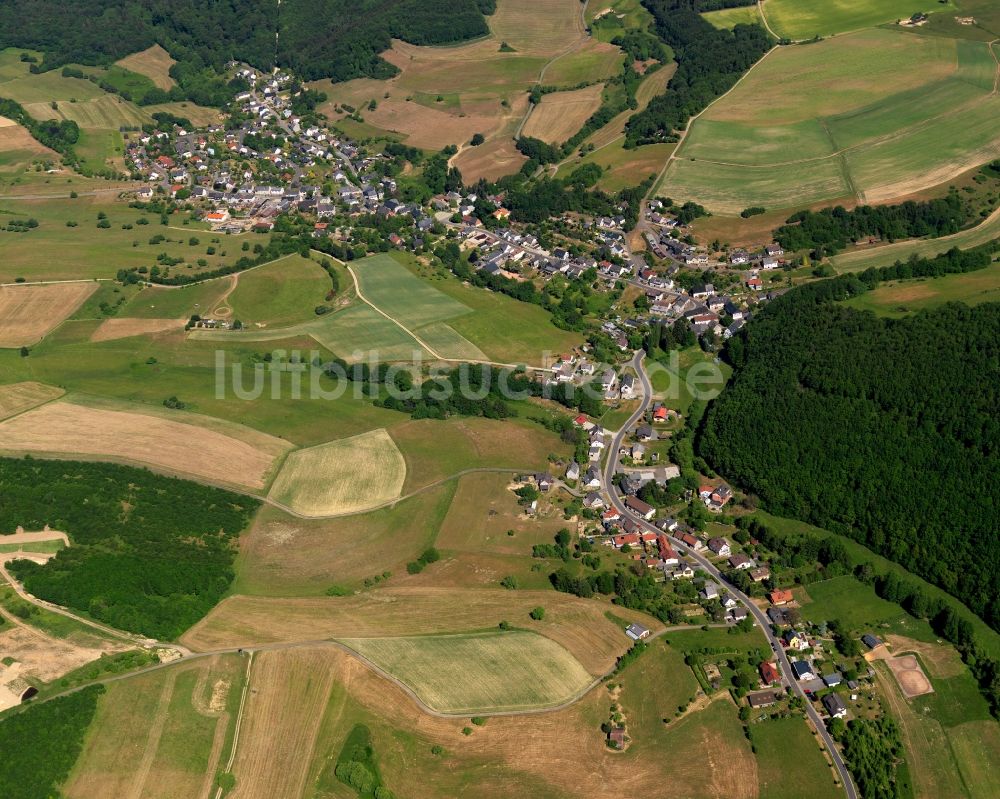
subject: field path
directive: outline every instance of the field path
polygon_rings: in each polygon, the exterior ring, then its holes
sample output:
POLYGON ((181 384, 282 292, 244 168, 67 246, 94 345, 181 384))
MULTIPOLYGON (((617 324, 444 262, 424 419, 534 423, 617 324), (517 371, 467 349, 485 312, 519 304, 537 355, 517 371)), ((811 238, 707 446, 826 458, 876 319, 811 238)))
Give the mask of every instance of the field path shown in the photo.
MULTIPOLYGON (((504 368, 516 368, 524 364, 504 363, 478 359, 460 359, 443 357, 414 332, 373 303, 363 294, 356 273, 348 263, 337 261, 345 266, 351 275, 358 298, 370 307, 380 315, 394 324, 412 338, 433 357, 440 361, 450 363, 470 363, 488 365, 504 368)), ((554 372, 551 368, 527 365, 532 371, 554 372)))
POLYGON ((764 8, 765 4, 764 0, 757 0, 757 5, 760 16, 765 28, 776 40, 780 40, 782 37, 777 34, 771 27, 765 13, 764 8))
POLYGON ((144 788, 156 756, 165 723, 177 676, 179 670, 171 670, 164 681, 144 747, 143 757, 133 779, 127 799, 141 799, 144 793, 144 788))
MULTIPOLYGON (((243 719, 247 696, 250 687, 251 671, 254 656, 254 652, 252 649, 249 653, 247 667, 239 706, 236 717, 232 744, 230 754, 225 766, 220 773, 231 773, 236 756, 240 733, 241 726, 243 719)), ((223 793, 223 789, 221 786, 216 790, 215 799, 222 799, 223 793)))

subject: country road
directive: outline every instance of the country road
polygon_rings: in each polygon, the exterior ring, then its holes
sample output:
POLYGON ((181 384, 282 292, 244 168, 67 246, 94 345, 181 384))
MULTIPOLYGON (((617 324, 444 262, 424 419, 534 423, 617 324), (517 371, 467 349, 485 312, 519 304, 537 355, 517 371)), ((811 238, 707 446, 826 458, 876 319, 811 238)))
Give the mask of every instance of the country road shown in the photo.
MULTIPOLYGON (((797 682, 791 677, 792 671, 790 662, 779 639, 771 632, 770 624, 764 612, 746 595, 727 582, 714 564, 702 555, 687 548, 680 540, 668 535, 673 544, 681 551, 685 551, 702 569, 725 586, 731 595, 745 606, 752 615, 763 632, 782 668, 781 684, 804 700, 807 713, 832 760, 849 799, 857 799, 857 792, 850 774, 822 719, 797 682)), ((641 404, 615 435, 610 448, 608 460, 602 473, 603 488, 613 507, 624 517, 629 518, 648 531, 660 533, 659 528, 628 511, 614 487, 614 477, 619 464, 619 450, 626 435, 645 415, 652 401, 653 390, 643 364, 644 353, 640 350, 636 352, 630 364, 640 378, 643 394, 641 404)))

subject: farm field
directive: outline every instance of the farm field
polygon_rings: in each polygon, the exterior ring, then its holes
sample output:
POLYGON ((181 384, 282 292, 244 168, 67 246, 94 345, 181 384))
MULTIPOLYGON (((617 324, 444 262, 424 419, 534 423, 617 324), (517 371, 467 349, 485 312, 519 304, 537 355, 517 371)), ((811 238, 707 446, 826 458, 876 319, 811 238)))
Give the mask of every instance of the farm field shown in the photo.
POLYGON ((0 348, 10 348, 34 344, 43 338, 75 311, 97 287, 96 283, 77 282, 61 284, 41 285, 0 286, 0 348))
POLYGON ((961 302, 969 305, 1000 301, 1000 264, 994 263, 985 270, 963 274, 944 276, 940 278, 892 282, 881 284, 875 289, 844 302, 849 306, 863 310, 869 310, 881 316, 900 317, 947 302, 961 302))
POLYGON ((406 463, 394 441, 383 428, 298 451, 288 455, 270 490, 269 497, 305 516, 317 517, 356 513, 377 507, 399 497, 406 474, 406 463))
POLYGON ((799 717, 770 720, 752 725, 751 734, 755 750, 761 799, 796 799, 807 795, 813 799, 838 799, 843 793, 842 787, 835 785, 832 770, 826 762, 818 744, 805 720, 799 717))
POLYGON ((227 298, 233 317, 240 320, 246 327, 281 327, 316 318, 315 308, 324 303, 324 299, 331 286, 330 279, 322 268, 313 261, 298 255, 291 255, 240 274, 235 279, 235 287, 227 298))
MULTIPOLYGON (((536 591, 528 590, 508 591, 501 588, 389 587, 345 597, 268 598, 234 595, 226 599, 182 637, 182 643, 199 651, 242 646, 258 643, 349 637, 373 637, 446 634, 493 629, 505 619, 550 638, 570 652, 590 674, 607 672, 630 643, 619 626, 605 618, 604 610, 612 606, 595 600, 585 600, 548 590, 536 591), (545 619, 537 623, 529 619, 528 612, 539 605, 545 606, 545 619)), ((637 621, 656 631, 662 626, 648 615, 615 606, 615 614, 629 621, 637 621)))
POLYGON ((343 638, 339 641, 410 687, 425 705, 436 711, 454 714, 482 713, 552 707, 572 700, 591 684, 592 677, 569 652, 551 640, 530 632, 511 631, 456 635, 384 638, 343 638))
POLYGON ((39 143, 25 128, 5 117, 0 117, 0 173, 11 172, 36 159, 43 159, 58 160, 58 154, 39 143))
POLYGON ((131 55, 114 62, 119 66, 126 69, 147 76, 157 87, 168 90, 176 84, 169 74, 169 69, 175 62, 166 51, 160 45, 156 44, 145 50, 131 55))
POLYGON ((26 112, 37 119, 45 119, 72 120, 87 129, 104 128, 113 130, 117 133, 119 127, 139 127, 144 124, 152 122, 152 117, 144 110, 118 96, 101 92, 100 96, 89 100, 72 102, 60 101, 54 110, 49 101, 24 104, 26 112))
POLYGON ((67 781, 63 794, 69 799, 95 799, 106 796, 136 796, 165 799, 208 795, 240 696, 244 664, 243 657, 217 656, 113 683, 99 700, 97 713, 84 741, 84 748, 67 781))
POLYGON ((824 202, 881 202, 930 188, 1000 154, 1000 136, 987 120, 995 119, 1000 100, 992 94, 998 66, 985 43, 917 35, 897 30, 875 29, 848 34, 807 46, 778 49, 758 64, 736 88, 696 119, 666 174, 660 190, 672 196, 695 199, 718 213, 733 215, 752 204, 774 209, 824 202), (795 74, 792 85, 782 77, 795 74))
MULTIPOLYGON (((29 281, 104 278, 114 278, 118 269, 154 266, 160 253, 183 260, 172 271, 190 273, 235 262, 242 254, 240 247, 244 241, 266 242, 266 238, 250 234, 221 238, 203 230, 184 228, 180 213, 170 223, 178 228, 161 226, 157 216, 108 199, 82 196, 74 199, 19 200, 5 198, 1 207, 16 219, 35 218, 40 226, 23 234, 2 233, 4 257, 0 263, 0 282, 12 282, 19 276, 29 281), (105 229, 97 228, 98 213, 104 213, 111 226, 105 229), (214 255, 207 252, 209 247, 215 247, 214 255), (204 268, 198 264, 199 259, 205 262, 204 268)), ((61 190, 67 193, 74 187, 60 180, 61 190)))
POLYGON ((0 386, 0 420, 5 419, 62 396, 63 390, 59 388, 32 381, 18 383, 0 386))
POLYGON ((167 318, 112 318, 103 320, 90 336, 90 340, 96 342, 117 340, 123 338, 142 335, 154 335, 164 333, 181 331, 188 319, 183 318, 172 319, 167 318))
MULTIPOLYGON (((763 4, 763 12, 774 31, 780 36, 795 40, 811 39, 816 36, 825 37, 907 19, 914 13, 912 5, 903 0, 879 0, 875 3, 868 0, 835 0, 831 3, 820 0, 767 0, 763 4)), ((955 13, 955 5, 946 1, 943 9, 936 5, 926 11, 950 16, 955 13)))
POLYGON ((533 108, 527 122, 522 129, 522 135, 540 139, 553 144, 560 144, 575 134, 589 117, 600 106, 602 89, 600 83, 585 88, 571 91, 549 93, 543 96, 540 103, 533 108))
POLYGON ((403 139, 406 144, 434 151, 448 145, 467 145, 473 134, 482 133, 488 141, 482 146, 464 149, 454 161, 469 183, 484 175, 495 177, 515 171, 524 160, 513 148, 512 136, 528 111, 527 91, 535 82, 570 87, 584 80, 599 80, 615 72, 621 57, 619 48, 590 39, 585 30, 581 5, 563 0, 501 0, 495 13, 487 17, 491 35, 468 43, 447 47, 415 46, 398 41, 382 56, 401 70, 399 75, 384 82, 365 78, 334 84, 324 80, 311 85, 327 93, 329 100, 319 109, 336 121, 344 118, 344 131, 370 135, 389 135, 403 139), (362 130, 339 109, 345 104, 359 110, 364 120, 362 130), (514 52, 500 52, 501 43, 506 43, 514 52))
POLYGON ((232 593, 263 596, 320 596, 334 586, 346 590, 362 589, 365 580, 387 573, 405 575, 407 562, 416 560, 423 551, 434 544, 437 528, 451 506, 455 483, 450 482, 426 491, 388 507, 366 513, 327 519, 299 519, 267 505, 259 511, 250 529, 241 536, 232 593))
MULTIPOLYGON (((178 415, 177 421, 143 413, 82 405, 62 400, 24 413, 0 424, 0 440, 5 451, 88 457, 137 463, 214 482, 260 490, 266 485, 276 458, 289 448, 287 442, 244 428, 238 432, 239 437, 220 432, 221 422, 207 427, 196 424, 194 415, 178 415)), ((239 425, 229 423, 235 432, 239 425)))

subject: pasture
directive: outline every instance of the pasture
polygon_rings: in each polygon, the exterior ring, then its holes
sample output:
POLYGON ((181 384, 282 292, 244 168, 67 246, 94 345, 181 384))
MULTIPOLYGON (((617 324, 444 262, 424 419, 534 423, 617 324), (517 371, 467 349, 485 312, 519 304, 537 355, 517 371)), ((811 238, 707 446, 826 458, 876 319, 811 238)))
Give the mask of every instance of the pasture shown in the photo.
POLYGON ((592 677, 569 652, 551 640, 531 632, 512 631, 457 635, 384 638, 344 638, 339 641, 405 684, 431 709, 451 715, 548 708, 571 701, 590 685, 592 677))
POLYGON ((883 202, 936 186, 980 163, 1000 155, 1000 136, 991 122, 1000 108, 1000 100, 992 92, 998 67, 985 43, 915 35, 896 30, 877 29, 854 33, 802 47, 781 48, 760 62, 734 90, 708 108, 694 123, 667 172, 660 190, 671 196, 696 199, 711 210, 732 216, 751 204, 774 209, 828 202, 883 202))
POLYGON ((176 417, 82 405, 67 401, 60 401, 41 406, 0 423, 0 440, 4 451, 102 459, 145 465, 172 473, 250 489, 262 489, 270 477, 275 460, 290 447, 286 442, 232 423, 208 422, 208 426, 199 424, 197 415, 178 413, 176 417))
POLYGON ((268 497, 305 516, 318 517, 351 514, 375 508, 399 497, 406 474, 406 463, 394 441, 383 428, 345 439, 341 439, 291 453, 286 459, 270 490, 268 497))
MULTIPOLYGON (((185 227, 185 216, 178 214, 169 219, 170 227, 161 225, 157 216, 105 198, 82 196, 74 199, 16 200, 9 197, 0 202, 5 218, 22 219, 35 218, 39 227, 23 234, 2 234, 4 256, 0 263, 0 282, 12 282, 19 276, 29 281, 103 278, 113 278, 118 270, 157 265, 161 253, 181 261, 170 271, 189 274, 235 262, 242 254, 242 242, 266 242, 266 238, 250 234, 239 236, 216 236, 207 231, 185 227), (105 213, 110 228, 97 228, 98 213, 105 213)), ((104 133, 121 143, 121 134, 113 130, 93 130, 99 139, 104 133)), ((86 191, 82 186, 71 186, 61 177, 56 191, 69 192, 71 188, 86 191)), ((111 151, 97 154, 99 158, 116 157, 110 141, 111 151)), ((43 193, 53 193, 53 188, 36 186, 43 193)), ((158 313, 152 316, 173 318, 173 314, 158 313)))
POLYGON ((362 588, 365 580, 389 572, 400 575, 405 573, 406 563, 417 559, 421 553, 434 543, 437 529, 451 506, 455 483, 451 482, 420 493, 391 506, 361 514, 325 519, 300 519, 271 506, 264 506, 257 515, 250 529, 241 536, 232 593, 265 596, 321 596, 334 585, 350 590, 362 588))
POLYGON ((723 29, 730 29, 739 24, 760 24, 761 20, 759 6, 755 5, 721 9, 714 11, 702 13, 702 17, 716 28, 723 29))
POLYGON ((230 655, 214 657, 115 682, 99 700, 97 712, 85 738, 83 750, 62 791, 68 799, 91 799, 101 796, 138 796, 163 799, 208 795, 225 744, 230 723, 238 705, 243 676, 244 658, 230 655))
POLYGON ((802 605, 801 614, 804 619, 815 622, 838 619, 850 630, 873 629, 885 623, 893 623, 904 617, 905 613, 899 606, 878 597, 872 587, 861 584, 851 576, 843 576, 810 584, 807 589, 810 601, 802 605))
POLYGON ((169 69, 175 62, 166 51, 159 44, 155 44, 146 50, 130 55, 115 62, 120 67, 145 76, 151 80, 155 86, 165 90, 172 88, 175 84, 169 73, 169 69))
POLYGON ((0 420, 14 416, 42 404, 58 398, 64 393, 62 389, 32 381, 26 381, 13 384, 0 386, 0 420))
POLYGON ((543 96, 540 103, 534 107, 522 131, 523 136, 534 137, 553 144, 560 144, 575 134, 598 107, 601 101, 602 85, 596 84, 585 88, 571 91, 549 93, 543 96))
POLYGON ((10 348, 35 344, 60 324, 75 311, 97 287, 96 283, 78 282, 61 284, 0 286, 0 348, 10 348))
POLYGON ((872 311, 878 315, 898 318, 928 308, 935 307, 946 302, 961 302, 969 305, 1000 301, 1000 264, 995 263, 984 270, 962 274, 948 275, 939 278, 889 282, 881 284, 873 290, 848 300, 844 304, 859 309, 872 311))
MULTIPOLYGON (((268 598, 233 595, 223 600, 211 613, 185 633, 181 642, 195 650, 204 651, 262 643, 333 638, 438 635, 495 629, 502 619, 525 626, 565 647, 593 676, 607 672, 630 643, 621 628, 603 615, 609 604, 546 590, 525 590, 509 591, 501 588, 389 587, 345 597, 268 598), (531 609, 542 604, 547 612, 543 621, 531 621, 528 616, 531 609)), ((615 606, 615 615, 643 624, 655 631, 663 625, 645 614, 615 606)))
POLYGON ((315 308, 324 304, 326 294, 331 288, 331 281, 323 269, 315 262, 296 254, 280 259, 238 275, 235 279, 235 286, 227 299, 233 318, 238 319, 247 327, 281 327, 316 319, 315 308))
MULTIPOLYGON (((795 40, 804 40, 819 36, 825 37, 907 19, 914 13, 914 6, 904 0, 818 0, 766 0, 762 5, 762 10, 772 29, 780 36, 795 40)), ((956 12, 954 4, 946 1, 943 5, 935 5, 925 10, 950 17, 956 12)))
POLYGON ((820 749, 820 743, 811 733, 810 727, 803 718, 790 717, 770 720, 752 725, 750 729, 756 757, 761 799, 798 799, 804 795, 816 799, 839 799, 844 790, 834 783, 833 772, 820 749))

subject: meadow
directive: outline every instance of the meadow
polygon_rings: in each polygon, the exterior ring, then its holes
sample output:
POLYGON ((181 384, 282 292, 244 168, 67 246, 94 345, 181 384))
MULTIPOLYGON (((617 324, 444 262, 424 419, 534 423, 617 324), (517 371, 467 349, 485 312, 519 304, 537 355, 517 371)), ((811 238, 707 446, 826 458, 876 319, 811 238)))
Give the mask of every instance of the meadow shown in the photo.
POLYGON ((67 799, 93 799, 99 796, 139 796, 162 799, 185 796, 207 796, 212 785, 231 721, 238 704, 242 681, 243 659, 233 655, 213 657, 112 683, 98 702, 97 713, 88 730, 81 753, 62 790, 67 799))
POLYGON ((384 638, 343 638, 339 641, 411 688, 424 704, 436 711, 458 715, 547 708, 562 704, 575 698, 591 684, 593 678, 569 652, 551 640, 530 632, 512 631, 457 635, 384 638))
POLYGON ((698 200, 711 210, 732 216, 752 204, 774 209, 837 201, 848 203, 886 201, 935 186, 1000 153, 1000 138, 993 124, 1000 100, 992 94, 997 66, 987 46, 981 42, 915 35, 899 30, 874 29, 845 35, 806 46, 781 48, 759 63, 735 89, 707 109, 694 123, 666 173, 660 190, 671 196, 698 200))
POLYGON ((801 717, 779 718, 751 725, 751 737, 755 750, 761 799, 797 799, 803 796, 808 796, 814 799, 838 799, 844 790, 835 783, 832 770, 825 760, 818 741, 811 733, 810 727, 801 717))
POLYGON ((900 317, 947 302, 961 302, 969 305, 1000 301, 1000 264, 995 263, 984 270, 965 274, 944 276, 940 278, 890 282, 880 285, 875 289, 845 302, 849 306, 863 310, 869 310, 881 316, 900 317))
POLYGON ((712 24, 715 28, 730 29, 739 24, 761 24, 759 6, 755 5, 721 9, 714 11, 702 13, 702 17, 712 24))
POLYGON ((406 474, 406 463, 394 441, 384 429, 378 429, 349 438, 337 440, 294 452, 288 456, 272 486, 268 496, 301 515, 315 517, 351 514, 372 509, 399 498, 406 474))
MULTIPOLYGON (((763 12, 771 27, 779 36, 794 40, 804 40, 819 36, 826 37, 910 18, 915 8, 904 0, 832 0, 767 0, 762 5, 763 12)), ((956 11, 954 4, 947 1, 942 9, 938 4, 925 11, 951 17, 956 11)))
POLYGON ((167 90, 173 87, 175 83, 169 74, 169 69, 175 62, 166 51, 160 45, 156 44, 146 50, 130 55, 115 62, 117 66, 149 78, 155 86, 167 90))
POLYGON ((227 299, 233 318, 238 319, 247 327, 281 327, 316 319, 315 308, 325 303, 325 296, 331 288, 330 278, 318 264, 311 260, 296 254, 278 260, 235 276, 235 286, 227 299))
MULTIPOLYGON (((232 263, 245 254, 242 250, 243 243, 266 243, 266 238, 253 234, 222 236, 185 225, 185 215, 176 214, 165 227, 156 215, 105 198, 82 196, 76 198, 33 200, 21 200, 8 197, 0 201, 0 211, 4 219, 37 219, 38 227, 23 233, 2 233, 4 257, 0 265, 0 282, 12 282, 20 276, 28 281, 106 278, 114 278, 118 270, 155 266, 161 254, 182 261, 171 269, 175 272, 194 272, 232 263), (110 227, 97 228, 100 213, 105 215, 110 227)), ((62 191, 68 194, 71 186, 64 184, 62 191)))

